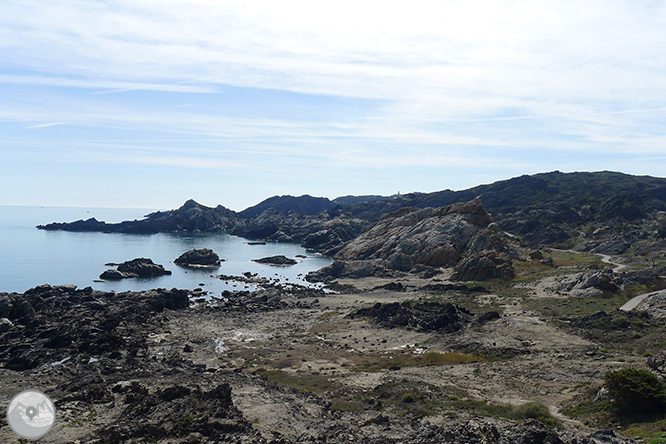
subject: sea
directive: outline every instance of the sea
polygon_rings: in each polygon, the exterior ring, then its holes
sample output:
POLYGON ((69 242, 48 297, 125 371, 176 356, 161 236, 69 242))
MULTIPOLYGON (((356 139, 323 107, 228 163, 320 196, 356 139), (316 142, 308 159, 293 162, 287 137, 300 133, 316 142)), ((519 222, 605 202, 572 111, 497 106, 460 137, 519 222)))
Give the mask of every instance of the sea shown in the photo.
POLYGON ((108 223, 139 219, 156 210, 139 209, 78 208, 14 206, 0 206, 0 292, 22 292, 43 284, 57 285, 74 284, 80 288, 89 287, 105 291, 139 291, 156 288, 202 289, 214 297, 226 290, 253 290, 251 285, 225 279, 219 279, 219 275, 239 275, 248 272, 287 284, 293 283, 317 287, 303 280, 307 273, 332 264, 331 259, 306 250, 298 244, 268 242, 264 245, 253 245, 252 241, 224 233, 206 234, 184 234, 162 233, 147 235, 113 233, 48 231, 36 229, 36 225, 43 225, 53 222, 69 222, 93 217, 108 223), (148 258, 172 271, 171 275, 152 278, 134 278, 117 281, 101 281, 98 276, 109 267, 106 263, 119 263, 141 257, 148 258), (172 262, 183 253, 194 248, 211 248, 224 260, 219 270, 182 268, 172 262), (298 260, 297 265, 282 267, 256 263, 251 260, 276 255, 281 255, 298 260))

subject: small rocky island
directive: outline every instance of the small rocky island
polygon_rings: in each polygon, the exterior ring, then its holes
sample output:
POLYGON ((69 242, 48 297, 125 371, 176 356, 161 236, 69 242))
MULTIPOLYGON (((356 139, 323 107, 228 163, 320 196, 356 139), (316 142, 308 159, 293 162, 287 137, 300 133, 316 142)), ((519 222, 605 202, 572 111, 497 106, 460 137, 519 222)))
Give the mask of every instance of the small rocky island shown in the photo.
POLYGON ((163 276, 172 274, 171 270, 166 270, 161 264, 155 264, 150 258, 137 258, 118 265, 116 269, 109 269, 105 271, 100 275, 100 279, 107 280, 117 280, 140 277, 142 278, 163 276))
POLYGON ((221 260, 217 253, 210 249, 205 248, 201 249, 193 249, 184 253, 174 260, 174 263, 179 266, 195 268, 219 268, 223 260, 221 260))
POLYGON ((252 261, 257 263, 264 264, 279 266, 289 266, 294 265, 298 263, 296 260, 289 258, 283 255, 275 255, 277 256, 266 257, 258 259, 253 259, 252 261))

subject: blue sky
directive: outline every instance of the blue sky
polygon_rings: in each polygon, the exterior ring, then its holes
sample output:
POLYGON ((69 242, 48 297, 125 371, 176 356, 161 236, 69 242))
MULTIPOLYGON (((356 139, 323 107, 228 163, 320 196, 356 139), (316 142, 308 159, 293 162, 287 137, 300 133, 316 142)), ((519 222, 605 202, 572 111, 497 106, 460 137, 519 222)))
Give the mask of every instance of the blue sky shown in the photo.
POLYGON ((584 1, 494 0, 382 2, 367 0, 324 2, 303 1, 139 0, 99 1, 82 0, 3 0, 0 4, 0 167, 1 205, 107 206, 170 209, 190 199, 240 210, 277 194, 328 196, 462 189, 519 175, 556 170, 567 171, 615 170, 635 174, 666 176, 666 2, 660 1, 588 0, 584 1))

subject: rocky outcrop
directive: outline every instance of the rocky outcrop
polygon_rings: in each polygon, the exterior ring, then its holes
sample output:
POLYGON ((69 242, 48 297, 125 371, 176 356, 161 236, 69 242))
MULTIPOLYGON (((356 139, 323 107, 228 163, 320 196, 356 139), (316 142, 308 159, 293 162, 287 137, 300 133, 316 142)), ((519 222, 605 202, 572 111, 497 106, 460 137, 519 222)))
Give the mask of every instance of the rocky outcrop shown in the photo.
POLYGON ((459 262, 455 267, 451 280, 456 281, 481 281, 491 279, 512 279, 515 275, 511 260, 507 254, 494 251, 483 251, 472 255, 459 262))
POLYGON ((166 270, 161 264, 155 264, 150 258, 137 258, 118 265, 117 270, 110 269, 103 272, 100 276, 101 279, 108 280, 118 280, 127 278, 144 277, 157 277, 167 275, 171 275, 172 271, 166 270))
POLYGON ((293 242, 302 244, 306 248, 321 252, 325 255, 331 256, 337 252, 345 242, 352 240, 370 225, 367 221, 350 217, 339 212, 335 213, 323 212, 316 215, 305 215, 296 213, 284 214, 274 209, 270 208, 253 218, 239 221, 231 231, 232 234, 250 239, 257 239, 281 242, 293 242))
POLYGON ((601 297, 608 293, 618 290, 623 281, 622 276, 613 272, 612 268, 608 268, 598 271, 592 271, 584 273, 579 273, 563 277, 556 286, 556 290, 560 293, 567 293, 572 297, 580 298, 601 297))
POLYGON ((647 312, 651 317, 662 319, 666 319, 666 290, 662 290, 651 293, 637 305, 636 310, 641 311, 647 312))
POLYGON ((378 303, 370 308, 359 309, 350 315, 350 317, 365 317, 373 319, 376 323, 386 328, 405 327, 410 327, 422 332, 435 331, 450 333, 461 329, 471 318, 471 313, 467 310, 449 303, 406 301, 402 303, 395 302, 386 304, 378 303))
POLYGON ((289 258, 283 255, 275 255, 277 256, 266 257, 258 259, 254 259, 251 261, 263 264, 282 266, 289 266, 294 265, 298 263, 296 260, 289 258))
MULTIPOLYGON (((463 256, 485 258, 489 250, 498 253, 508 250, 508 243, 498 226, 477 200, 470 202, 450 205, 442 208, 428 208, 419 210, 409 207, 388 214, 372 227, 348 243, 334 256, 339 263, 322 272, 330 272, 332 277, 368 275, 357 271, 372 268, 376 273, 384 270, 403 271, 410 271, 414 266, 449 267, 456 265, 463 256), (367 266, 359 266, 360 261, 365 262, 367 266)), ((490 261, 502 270, 493 272, 486 270, 478 273, 479 277, 497 275, 511 277, 506 267, 500 267, 505 263, 510 266, 510 259, 505 255, 500 256, 496 254, 493 259, 501 257, 501 264, 496 260, 490 261)), ((467 264, 467 269, 477 264, 487 266, 487 259, 467 264)))
POLYGON ((56 286, 44 285, 28 290, 23 295, 0 293, 0 307, 4 307, 1 314, 16 326, 2 335, 3 346, 0 350, 0 365, 10 370, 27 370, 68 357, 72 359, 79 354, 99 357, 116 352, 122 347, 129 347, 118 359, 130 358, 129 352, 131 342, 138 346, 146 342, 143 335, 124 335, 118 327, 122 324, 126 325, 135 320, 142 323, 150 314, 161 312, 166 309, 179 310, 189 306, 188 291, 159 289, 142 292, 114 293, 96 291, 89 287, 78 289, 74 286, 56 286))
POLYGON ((184 253, 174 260, 175 265, 198 268, 219 268, 221 264, 221 259, 213 250, 204 248, 205 249, 193 249, 184 253))

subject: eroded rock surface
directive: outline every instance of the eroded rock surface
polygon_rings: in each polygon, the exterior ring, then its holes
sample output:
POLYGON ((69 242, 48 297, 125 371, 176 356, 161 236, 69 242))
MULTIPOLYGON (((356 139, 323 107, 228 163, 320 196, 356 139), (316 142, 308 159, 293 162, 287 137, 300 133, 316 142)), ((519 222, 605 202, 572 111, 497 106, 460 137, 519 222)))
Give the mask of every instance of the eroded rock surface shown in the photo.
POLYGON ((440 208, 427 208, 419 210, 409 207, 387 214, 371 228, 343 246, 335 256, 336 263, 311 275, 310 279, 318 281, 346 276, 355 277, 374 275, 386 275, 392 271, 406 272, 418 267, 451 267, 459 263, 463 257, 477 257, 476 262, 466 262, 465 270, 481 267, 478 271, 461 273, 469 276, 473 274, 480 280, 501 276, 512 277, 511 259, 505 254, 499 254, 509 250, 508 241, 480 203, 476 201, 451 205, 440 208))

